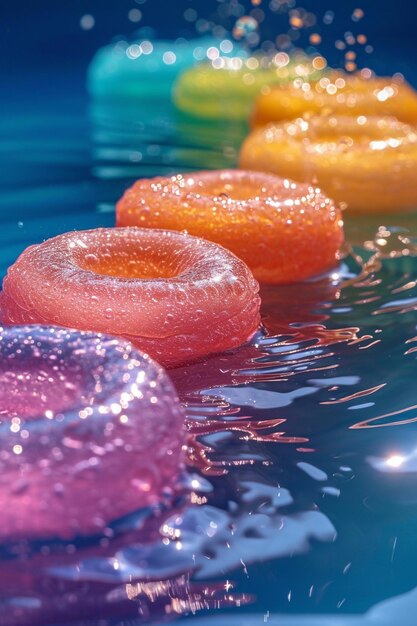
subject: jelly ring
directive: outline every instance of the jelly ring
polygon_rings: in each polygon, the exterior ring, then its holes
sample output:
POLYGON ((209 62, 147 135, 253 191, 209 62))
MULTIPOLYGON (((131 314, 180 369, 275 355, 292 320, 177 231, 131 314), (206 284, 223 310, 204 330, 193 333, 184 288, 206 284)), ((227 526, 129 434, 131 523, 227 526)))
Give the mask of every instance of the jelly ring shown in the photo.
POLYGON ((207 59, 207 53, 210 48, 217 49, 221 43, 219 39, 211 37, 201 37, 196 39, 177 41, 140 39, 130 42, 122 40, 99 49, 90 64, 87 77, 87 85, 89 93, 96 98, 103 98, 115 100, 126 98, 159 98, 169 96, 174 82, 178 75, 183 71, 193 66, 200 61, 207 59))
POLYGON ((183 442, 183 413, 173 386, 163 369, 128 343, 120 339, 48 326, 0 327, 0 438, 1 444, 0 467, 0 540, 5 541, 28 538, 68 538, 81 534, 101 533, 110 522, 140 508, 156 504, 165 492, 174 486, 181 466, 181 450, 183 442))
POLYGON ((199 172, 167 178, 143 179, 138 181, 127 191, 117 205, 117 226, 134 225, 151 228, 185 229, 189 232, 220 244, 229 249, 246 262, 258 280, 271 283, 287 283, 301 280, 329 269, 337 263, 338 251, 343 240, 343 225, 340 210, 316 188, 282 179, 276 176, 256 172, 233 170, 199 172))
POLYGON ((98 331, 125 337, 156 360, 166 365, 173 366, 239 346, 249 340, 259 325, 259 287, 247 266, 230 252, 215 244, 177 232, 132 228, 103 228, 89 231, 69 232, 28 248, 9 269, 3 284, 2 313, 4 323, 50 323, 67 327, 98 331))
POLYGON ((270 172, 300 181, 314 181, 329 196, 338 202, 345 202, 351 211, 374 212, 390 212, 410 210, 417 207, 417 189, 415 183, 417 163, 417 130, 393 118, 317 117, 255 129, 245 141, 241 149, 240 166, 270 172))
POLYGON ((325 61, 321 56, 314 59, 298 54, 291 58, 285 53, 279 53, 272 58, 252 57, 245 59, 236 57, 215 59, 212 64, 201 64, 181 74, 174 86, 174 102, 179 110, 191 116, 209 119, 247 120, 252 110, 255 100, 266 86, 284 83, 303 76, 305 80, 309 77, 318 77, 325 66, 325 61))
POLYGON ((417 93, 403 79, 385 78, 380 77, 365 79, 355 75, 351 76, 341 73, 336 73, 332 75, 323 76, 319 81, 308 83, 300 79, 291 84, 265 89, 256 102, 251 121, 254 127, 263 126, 271 122, 278 122, 295 119, 306 114, 330 113, 347 116, 394 116, 404 122, 411 123, 417 122, 417 93))

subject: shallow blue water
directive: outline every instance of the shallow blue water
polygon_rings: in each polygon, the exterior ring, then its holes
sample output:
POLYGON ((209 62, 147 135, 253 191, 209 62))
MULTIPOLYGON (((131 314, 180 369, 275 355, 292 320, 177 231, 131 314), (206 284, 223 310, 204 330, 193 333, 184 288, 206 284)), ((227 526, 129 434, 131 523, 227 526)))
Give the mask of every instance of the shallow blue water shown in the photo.
MULTIPOLYGON (((206 624, 390 624, 402 614, 402 624, 411 624, 409 607, 416 607, 415 595, 397 598, 387 607, 378 604, 417 587, 417 506, 416 483, 417 461, 417 395, 415 390, 417 302, 417 216, 392 216, 347 219, 348 244, 342 266, 329 275, 303 285, 262 289, 264 328, 250 344, 235 352, 170 372, 187 410, 189 441, 187 495, 170 510, 161 510, 158 517, 145 511, 114 527, 113 537, 57 545, 15 546, 3 550, 0 562, 0 624, 156 624, 166 620, 206 624)), ((133 178, 171 172, 233 165, 243 128, 204 126, 178 116, 167 107, 138 110, 119 106, 90 106, 62 100, 34 109, 30 117, 16 109, 12 118, 0 120, 1 147, 0 193, 0 274, 27 245, 67 230, 114 224, 114 202, 133 178)))

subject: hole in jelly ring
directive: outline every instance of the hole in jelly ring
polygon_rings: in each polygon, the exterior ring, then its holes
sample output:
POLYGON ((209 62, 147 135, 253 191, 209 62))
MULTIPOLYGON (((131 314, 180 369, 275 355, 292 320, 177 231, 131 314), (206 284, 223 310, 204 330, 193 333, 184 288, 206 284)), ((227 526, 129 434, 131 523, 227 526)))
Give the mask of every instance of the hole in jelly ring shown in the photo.
POLYGON ((349 75, 342 72, 334 72, 324 76, 317 81, 309 84, 300 78, 289 85, 284 85, 267 90, 257 99, 252 116, 251 123, 254 127, 263 126, 269 123, 287 121, 309 114, 330 114, 349 116, 393 116, 407 123, 417 123, 417 92, 402 79, 381 77, 365 78, 358 75, 349 75))
POLYGON ((101 533, 108 523, 139 508, 156 504, 165 492, 174 487, 181 465, 181 449, 183 442, 183 413, 173 385, 162 368, 125 341, 101 335, 43 326, 0 327, 0 499, 1 503, 0 540, 5 541, 26 538, 69 538, 78 534, 101 533))
POLYGON ((172 366, 236 347, 249 340, 259 325, 259 287, 247 266, 230 252, 215 244, 178 232, 132 228, 117 229, 111 228, 67 233, 28 248, 9 269, 3 284, 3 291, 0 300, 3 323, 46 323, 84 330, 93 330, 125 337, 157 361, 172 366))
POLYGON ((167 178, 143 179, 136 182, 124 195, 117 205, 117 226, 145 226, 151 228, 185 229, 189 232, 220 244, 229 249, 246 262, 258 280, 271 283, 288 283, 298 281, 323 272, 335 266, 338 261, 338 252, 343 240, 343 224, 339 208, 315 187, 297 183, 264 173, 234 170, 199 172, 167 178))
POLYGON ((336 201, 346 203, 350 211, 366 212, 411 210, 417 207, 417 188, 414 183, 417 163, 417 129, 393 118, 330 116, 332 117, 314 116, 308 119, 299 119, 289 123, 273 124, 253 131, 246 139, 241 149, 240 162, 242 167, 271 172, 305 182, 315 181, 323 191, 336 201))

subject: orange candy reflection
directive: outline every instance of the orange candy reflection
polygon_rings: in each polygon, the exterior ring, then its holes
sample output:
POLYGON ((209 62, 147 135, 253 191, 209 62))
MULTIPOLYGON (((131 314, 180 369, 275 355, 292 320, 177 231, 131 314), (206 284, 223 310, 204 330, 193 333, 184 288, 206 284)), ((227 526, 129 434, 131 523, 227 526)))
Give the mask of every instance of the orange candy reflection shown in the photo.
POLYGON ((299 184, 270 175, 236 170, 202 172, 165 178, 138 181, 125 194, 117 206, 117 225, 183 230, 223 245, 245 261, 259 281, 272 283, 288 283, 298 281, 330 269, 338 260, 338 251, 343 239, 343 225, 339 209, 315 187, 299 184))

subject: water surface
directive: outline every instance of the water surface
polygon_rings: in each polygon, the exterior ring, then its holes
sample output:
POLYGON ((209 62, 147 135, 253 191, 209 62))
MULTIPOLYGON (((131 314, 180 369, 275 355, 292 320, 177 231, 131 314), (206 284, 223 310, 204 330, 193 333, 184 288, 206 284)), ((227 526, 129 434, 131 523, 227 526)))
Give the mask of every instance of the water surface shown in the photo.
MULTIPOLYGON (((144 510, 113 527, 109 536, 66 544, 57 543, 4 547, 0 562, 0 624, 96 624, 158 624, 167 620, 221 626, 231 624, 383 624, 403 614, 402 624, 411 624, 409 608, 416 606, 417 510, 416 482, 417 462, 417 396, 415 390, 417 326, 417 220, 415 214, 346 218, 348 242, 340 268, 301 285, 262 288, 263 327, 249 346, 170 372, 187 410, 188 450, 186 495, 156 515, 144 510)), ((92 105, 63 101, 33 109, 30 117, 16 109, 11 119, 1 119, 0 269, 1 275, 27 245, 68 230, 114 225, 114 203, 134 178, 198 169, 233 166, 244 129, 240 126, 205 125, 177 115, 166 106, 92 105)))

